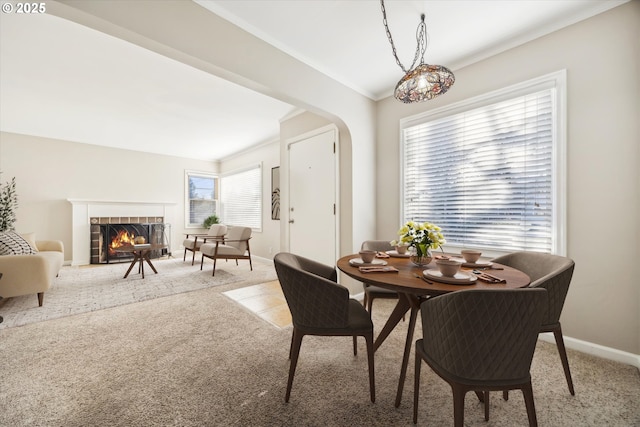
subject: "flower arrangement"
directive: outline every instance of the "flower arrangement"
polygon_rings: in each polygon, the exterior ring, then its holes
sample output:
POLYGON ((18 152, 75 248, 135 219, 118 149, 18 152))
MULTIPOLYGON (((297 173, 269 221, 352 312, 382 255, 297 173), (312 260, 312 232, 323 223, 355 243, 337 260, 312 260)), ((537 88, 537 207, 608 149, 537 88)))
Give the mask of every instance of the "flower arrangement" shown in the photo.
POLYGON ((405 245, 416 248, 416 256, 421 257, 427 255, 429 249, 439 249, 446 241, 441 231, 441 228, 434 224, 427 222, 421 223, 417 223, 413 221, 408 221, 404 226, 399 229, 398 234, 400 237, 398 241, 394 240, 389 243, 394 246, 405 245))

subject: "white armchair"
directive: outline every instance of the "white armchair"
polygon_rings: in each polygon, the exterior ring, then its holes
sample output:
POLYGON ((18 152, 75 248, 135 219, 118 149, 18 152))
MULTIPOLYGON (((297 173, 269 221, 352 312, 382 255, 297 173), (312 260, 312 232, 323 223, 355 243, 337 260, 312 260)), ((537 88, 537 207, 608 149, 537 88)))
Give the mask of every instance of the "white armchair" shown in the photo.
POLYGON ((214 242, 204 243, 199 247, 202 254, 201 269, 202 270, 204 259, 206 257, 214 260, 213 275, 214 277, 217 259, 235 259, 238 265, 238 259, 248 259, 250 264, 250 268, 252 272, 252 266, 249 242, 252 229, 249 227, 230 227, 224 239, 219 239, 214 242))
POLYGON ((195 253, 200 250, 202 244, 208 240, 212 240, 214 239, 219 240, 224 237, 227 232, 227 226, 220 224, 213 224, 206 234, 196 233, 192 233, 186 234, 186 239, 182 242, 185 249, 183 259, 183 261, 186 261, 186 257, 187 251, 191 251, 193 253, 192 258, 192 265, 194 265, 195 257, 195 253))

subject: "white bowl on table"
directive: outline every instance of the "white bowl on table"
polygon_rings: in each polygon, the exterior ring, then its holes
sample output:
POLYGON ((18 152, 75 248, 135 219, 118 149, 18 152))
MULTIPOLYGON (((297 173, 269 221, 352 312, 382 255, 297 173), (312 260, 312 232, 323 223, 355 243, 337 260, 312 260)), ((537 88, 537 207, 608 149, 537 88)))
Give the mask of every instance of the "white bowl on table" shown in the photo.
POLYGON ((448 277, 454 277, 460 270, 462 263, 459 261, 448 259, 439 259, 435 261, 439 270, 443 276, 448 277))
POLYGON ((476 263, 480 257, 482 253, 483 252, 476 250, 466 249, 461 251, 461 254, 467 263, 476 263))

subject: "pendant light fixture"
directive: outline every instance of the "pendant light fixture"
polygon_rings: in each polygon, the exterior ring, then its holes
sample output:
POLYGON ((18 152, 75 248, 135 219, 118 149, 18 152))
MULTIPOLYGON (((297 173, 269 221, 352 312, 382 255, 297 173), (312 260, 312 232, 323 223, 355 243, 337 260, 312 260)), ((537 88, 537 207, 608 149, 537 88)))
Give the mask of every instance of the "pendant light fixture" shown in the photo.
POLYGON ((402 64, 397 55, 395 46, 388 26, 384 1, 385 0, 381 0, 381 6, 383 17, 383 22, 396 62, 405 74, 396 86, 394 93, 395 98, 405 103, 414 103, 432 99, 447 92, 454 83, 455 79, 454 75, 448 68, 438 65, 432 65, 424 63, 424 55, 427 45, 426 39, 427 35, 426 32, 425 15, 421 14, 421 21, 416 31, 417 46, 414 59, 408 71, 402 64), (421 60, 416 67, 416 64, 419 58, 421 60))

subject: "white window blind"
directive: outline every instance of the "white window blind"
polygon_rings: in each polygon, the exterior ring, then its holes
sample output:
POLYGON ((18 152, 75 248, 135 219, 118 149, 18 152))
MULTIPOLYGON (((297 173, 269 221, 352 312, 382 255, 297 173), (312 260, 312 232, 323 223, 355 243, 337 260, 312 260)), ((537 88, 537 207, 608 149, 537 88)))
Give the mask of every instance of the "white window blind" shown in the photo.
POLYGON ((403 220, 427 221, 440 225, 449 246, 482 248, 499 251, 527 250, 552 253, 558 248, 558 219, 555 208, 558 181, 554 169, 555 122, 556 118, 555 97, 556 89, 552 87, 476 108, 431 120, 413 121, 402 129, 403 151, 403 220))
POLYGON ((225 225, 247 226, 255 230, 260 231, 262 222, 262 169, 260 165, 247 169, 222 176, 221 181, 222 218, 225 225))

